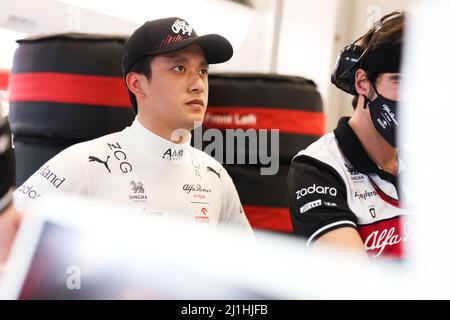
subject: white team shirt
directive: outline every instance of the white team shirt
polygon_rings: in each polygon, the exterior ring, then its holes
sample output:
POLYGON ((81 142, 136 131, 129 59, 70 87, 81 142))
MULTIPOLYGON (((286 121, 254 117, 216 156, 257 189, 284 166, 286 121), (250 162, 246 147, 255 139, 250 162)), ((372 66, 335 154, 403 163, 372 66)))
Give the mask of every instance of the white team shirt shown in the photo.
POLYGON ((48 194, 55 192, 75 193, 82 196, 93 197, 132 206, 137 213, 154 217, 177 216, 189 219, 194 223, 201 223, 215 226, 220 224, 233 225, 252 233, 251 228, 246 217, 233 181, 221 164, 205 153, 190 146, 190 140, 183 144, 176 144, 162 138, 146 129, 136 118, 131 126, 122 131, 103 136, 97 139, 77 144, 67 148, 51 159, 17 189, 14 196, 16 206, 21 210, 45 200, 48 194))

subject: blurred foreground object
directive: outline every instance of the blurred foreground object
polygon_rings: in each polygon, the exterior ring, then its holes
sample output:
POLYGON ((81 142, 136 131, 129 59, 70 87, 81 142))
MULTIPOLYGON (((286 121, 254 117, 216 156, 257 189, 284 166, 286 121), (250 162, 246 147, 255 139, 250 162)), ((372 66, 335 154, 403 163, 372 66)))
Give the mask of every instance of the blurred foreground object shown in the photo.
POLYGON ((381 298, 385 299, 415 297, 418 292, 413 283, 406 285, 404 270, 388 266, 383 269, 375 269, 352 256, 339 252, 318 250, 313 253, 304 249, 305 245, 301 240, 267 234, 257 234, 257 241, 230 228, 214 229, 204 225, 193 225, 181 220, 161 220, 145 218, 132 213, 128 209, 74 197, 59 197, 27 213, 22 223, 0 284, 0 297, 4 299, 244 299, 358 298, 381 298), (405 286, 405 291, 399 292, 396 288, 405 286))

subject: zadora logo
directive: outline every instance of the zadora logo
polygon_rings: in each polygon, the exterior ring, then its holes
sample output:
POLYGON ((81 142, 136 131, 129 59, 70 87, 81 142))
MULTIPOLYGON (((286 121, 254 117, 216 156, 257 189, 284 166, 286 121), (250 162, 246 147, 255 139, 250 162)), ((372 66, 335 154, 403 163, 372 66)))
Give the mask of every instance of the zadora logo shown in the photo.
POLYGON ((316 186, 316 184, 312 184, 314 185, 306 188, 303 188, 297 191, 296 190, 297 200, 304 196, 308 194, 316 194, 314 193, 321 194, 329 194, 332 196, 336 196, 337 194, 337 189, 333 187, 330 187, 316 186))

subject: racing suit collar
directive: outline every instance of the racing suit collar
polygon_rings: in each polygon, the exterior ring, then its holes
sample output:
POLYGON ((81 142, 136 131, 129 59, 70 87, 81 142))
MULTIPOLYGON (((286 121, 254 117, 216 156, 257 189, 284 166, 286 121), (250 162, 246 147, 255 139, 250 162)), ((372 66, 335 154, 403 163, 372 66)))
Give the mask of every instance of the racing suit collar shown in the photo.
POLYGON ((354 132, 348 124, 350 117, 342 117, 339 121, 334 133, 341 151, 355 169, 364 174, 377 174, 381 179, 387 180, 396 185, 397 181, 397 177, 380 169, 370 158, 354 132))
POLYGON ((142 151, 146 153, 149 153, 160 158, 164 160, 171 161, 178 161, 182 160, 187 154, 190 144, 191 136, 184 144, 177 144, 163 138, 147 129, 135 118, 132 124, 129 128, 132 134, 137 141, 142 151))

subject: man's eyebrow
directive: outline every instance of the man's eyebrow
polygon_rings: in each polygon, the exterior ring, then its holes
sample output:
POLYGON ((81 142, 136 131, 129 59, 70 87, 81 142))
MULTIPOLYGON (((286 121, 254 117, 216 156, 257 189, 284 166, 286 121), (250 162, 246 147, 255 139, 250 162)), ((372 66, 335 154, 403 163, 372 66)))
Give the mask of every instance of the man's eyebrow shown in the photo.
POLYGON ((390 78, 392 80, 400 80, 401 78, 401 74, 393 74, 395 75, 391 75, 390 78))
MULTIPOLYGON (((190 62, 189 61, 189 59, 183 56, 175 55, 176 54, 172 55, 169 54, 164 56, 173 63, 181 63, 181 64, 190 62)), ((204 59, 200 64, 201 67, 208 67, 209 65, 204 59)))

